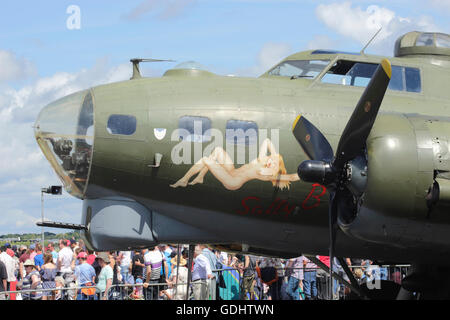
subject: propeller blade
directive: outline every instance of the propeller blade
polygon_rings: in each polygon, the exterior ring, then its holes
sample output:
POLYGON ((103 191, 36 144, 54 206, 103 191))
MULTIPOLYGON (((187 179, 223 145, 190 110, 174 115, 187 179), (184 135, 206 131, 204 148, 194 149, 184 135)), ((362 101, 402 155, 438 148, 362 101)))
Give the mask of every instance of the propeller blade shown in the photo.
POLYGON ((296 119, 293 125, 293 133, 296 139, 302 148, 309 158, 313 160, 330 161, 333 159, 333 151, 328 141, 322 133, 310 122, 306 118, 299 115, 296 119))
POLYGON ((365 146, 366 141, 375 121, 390 80, 392 71, 390 61, 384 58, 381 63, 377 68, 372 78, 360 99, 344 130, 339 142, 336 154, 336 158, 333 165, 337 169, 342 168, 344 164, 358 155, 365 146))
POLYGON ((334 255, 335 244, 337 228, 338 203, 337 205, 338 198, 337 191, 330 191, 329 214, 329 230, 330 242, 329 247, 330 269, 330 281, 329 294, 330 300, 333 300, 333 280, 332 276, 334 255))

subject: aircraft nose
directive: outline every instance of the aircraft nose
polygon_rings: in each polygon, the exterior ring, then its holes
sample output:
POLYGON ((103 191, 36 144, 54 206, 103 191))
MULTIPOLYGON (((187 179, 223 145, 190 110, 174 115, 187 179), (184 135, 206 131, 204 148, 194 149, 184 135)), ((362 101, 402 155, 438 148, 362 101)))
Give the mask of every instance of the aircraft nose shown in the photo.
POLYGON ((35 136, 38 144, 46 157, 61 180, 67 192, 82 199, 87 185, 88 175, 92 158, 92 148, 94 140, 94 106, 91 91, 87 91, 78 92, 51 103, 42 109, 35 123, 35 136))

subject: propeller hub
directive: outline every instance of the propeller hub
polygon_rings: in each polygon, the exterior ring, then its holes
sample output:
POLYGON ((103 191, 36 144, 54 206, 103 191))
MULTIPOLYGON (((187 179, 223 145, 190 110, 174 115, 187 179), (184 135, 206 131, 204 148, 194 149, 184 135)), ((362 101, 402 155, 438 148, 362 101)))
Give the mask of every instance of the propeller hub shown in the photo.
POLYGON ((363 156, 359 156, 353 160, 348 162, 345 167, 346 171, 346 180, 345 182, 348 188, 355 197, 360 197, 364 192, 366 188, 367 182, 367 159, 363 156))
POLYGON ((328 185, 335 180, 335 173, 332 168, 330 163, 324 161, 312 160, 306 160, 301 163, 298 168, 298 174, 301 179, 306 182, 315 183, 319 183, 323 185, 328 185))

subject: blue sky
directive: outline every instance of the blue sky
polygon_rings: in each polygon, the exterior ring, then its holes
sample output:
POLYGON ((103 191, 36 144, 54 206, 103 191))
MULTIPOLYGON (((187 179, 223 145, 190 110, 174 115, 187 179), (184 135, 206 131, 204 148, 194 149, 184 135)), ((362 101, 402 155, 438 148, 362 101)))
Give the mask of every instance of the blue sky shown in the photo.
MULTIPOLYGON (((48 103, 67 94, 99 84, 128 79, 131 73, 129 59, 135 57, 173 59, 179 62, 190 60, 198 61, 214 72, 225 75, 257 76, 286 56, 295 52, 315 48, 331 48, 358 52, 381 25, 384 31, 365 52, 391 55, 395 39, 405 32, 414 30, 450 32, 450 0, 371 0, 350 1, 304 0, 145 0, 120 1, 92 0, 74 1, 57 0, 27 1, 17 0, 13 2, 3 1, 0 6, 0 149, 4 155, 0 162, 0 233, 41 232, 34 224, 40 217, 40 187, 60 183, 35 144, 32 126, 39 111, 48 103), (79 6, 81 14, 81 30, 69 30, 65 24, 70 15, 66 11, 70 5, 79 6)), ((60 197, 46 197, 45 204, 46 217, 54 220, 78 223, 80 219, 81 202, 65 194, 60 197)), ((150 76, 160 76, 172 64, 162 63, 143 66, 143 74, 150 76)))

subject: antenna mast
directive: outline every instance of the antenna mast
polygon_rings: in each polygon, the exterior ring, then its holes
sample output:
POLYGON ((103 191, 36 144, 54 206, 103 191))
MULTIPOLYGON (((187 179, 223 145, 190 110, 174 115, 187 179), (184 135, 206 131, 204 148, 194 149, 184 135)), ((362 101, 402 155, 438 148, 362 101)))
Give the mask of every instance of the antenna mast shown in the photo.
POLYGON ((135 58, 130 60, 130 61, 133 65, 133 74, 130 80, 133 80, 142 78, 142 76, 140 72, 139 65, 142 62, 176 62, 173 60, 168 60, 154 59, 150 59, 135 58))
POLYGON ((370 44, 381 31, 382 29, 382 27, 380 27, 380 28, 375 34, 368 42, 363 48, 360 52, 361 55, 364 55, 365 53, 364 51, 370 44))

